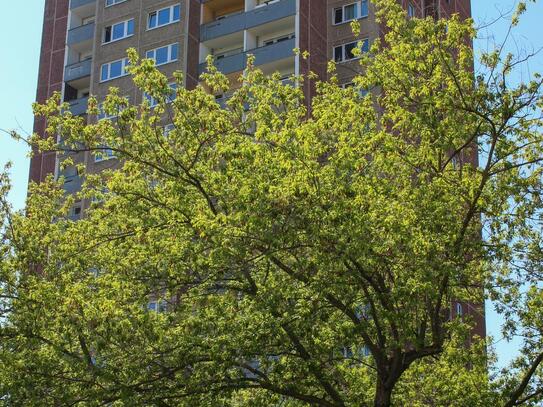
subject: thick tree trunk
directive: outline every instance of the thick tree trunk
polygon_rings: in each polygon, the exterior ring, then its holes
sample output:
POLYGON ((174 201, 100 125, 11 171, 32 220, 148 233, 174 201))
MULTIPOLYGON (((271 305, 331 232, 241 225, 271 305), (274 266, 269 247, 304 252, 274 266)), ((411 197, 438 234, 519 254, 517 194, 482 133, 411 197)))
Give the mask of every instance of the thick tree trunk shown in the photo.
POLYGON ((378 379, 375 396, 374 403, 374 407, 389 407, 391 404, 392 387, 386 386, 387 385, 381 381, 383 380, 378 379))

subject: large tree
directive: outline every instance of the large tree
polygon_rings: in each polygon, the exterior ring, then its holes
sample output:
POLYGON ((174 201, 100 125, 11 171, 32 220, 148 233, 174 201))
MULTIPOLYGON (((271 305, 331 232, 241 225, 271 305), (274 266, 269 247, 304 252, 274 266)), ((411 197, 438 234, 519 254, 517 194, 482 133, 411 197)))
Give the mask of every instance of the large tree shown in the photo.
MULTIPOLYGON (((519 61, 496 50, 482 55, 484 74, 474 73, 471 40, 477 36, 472 21, 407 18, 395 0, 377 0, 378 18, 386 32, 360 60, 360 71, 351 88, 340 88, 332 64, 329 80, 317 83, 317 95, 307 104, 300 87, 281 83, 279 75, 267 77, 249 62, 241 84, 223 108, 210 93, 226 92, 232 84, 210 64, 202 86, 187 91, 180 74, 174 99, 166 79, 149 60, 139 60, 134 51, 129 52, 133 83, 159 103, 133 105, 114 88, 101 106, 91 97, 88 112, 92 119, 101 109, 114 119, 94 121, 72 116, 56 96, 34 111, 47 119, 49 139, 30 138, 34 146, 63 153, 64 166, 72 165, 72 152, 103 153, 106 145, 120 161, 118 168, 85 176, 84 189, 73 197, 62 193, 62 178, 32 186, 25 215, 12 213, 6 200, 7 178, 2 178, 3 235, 0 270, 0 404, 8 406, 120 405, 189 406, 385 406, 392 405, 440 406, 533 405, 542 399, 540 362, 543 358, 540 221, 543 138, 541 132, 541 77, 515 85, 509 79, 519 61), (526 333, 525 352, 505 374, 488 375, 493 357, 472 331, 486 294, 496 300, 508 322, 509 334, 526 333), (83 219, 74 223, 66 217, 75 198, 93 202, 83 219), (470 313, 451 312, 451 303, 472 304, 470 313), (151 300, 160 313, 147 306, 151 300)), ((294 83, 310 78, 292 77, 294 83)))

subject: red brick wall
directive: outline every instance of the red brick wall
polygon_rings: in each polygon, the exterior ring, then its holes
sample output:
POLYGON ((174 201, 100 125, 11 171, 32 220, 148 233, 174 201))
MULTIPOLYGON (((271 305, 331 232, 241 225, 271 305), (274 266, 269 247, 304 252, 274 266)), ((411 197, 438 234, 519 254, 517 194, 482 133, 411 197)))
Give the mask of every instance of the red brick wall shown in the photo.
MULTIPOLYGON (((61 91, 62 87, 65 47, 69 4, 69 0, 45 0, 44 21, 42 35, 41 53, 39 65, 38 84, 36 98, 37 102, 43 102, 56 91, 61 91)), ((54 172, 55 162, 55 153, 49 152, 44 153, 37 153, 31 158, 30 166, 29 181, 40 182, 44 180, 47 175, 54 172)), ((34 132, 43 137, 45 136, 45 120, 41 118, 36 118, 34 122, 34 132)))
POLYGON ((201 12, 201 4, 199 0, 189 0, 189 13, 187 50, 186 61, 186 86, 189 90, 195 88, 198 83, 199 51, 200 26, 201 12))
MULTIPOLYGON (((327 27, 328 23, 327 18, 327 0, 300 0, 299 47, 301 52, 308 51, 311 57, 307 59, 300 58, 300 74, 305 75, 311 71, 315 73, 322 79, 326 79, 327 73, 327 27)), ((306 80, 304 83, 304 92, 308 101, 315 95, 315 80, 310 81, 306 80)))

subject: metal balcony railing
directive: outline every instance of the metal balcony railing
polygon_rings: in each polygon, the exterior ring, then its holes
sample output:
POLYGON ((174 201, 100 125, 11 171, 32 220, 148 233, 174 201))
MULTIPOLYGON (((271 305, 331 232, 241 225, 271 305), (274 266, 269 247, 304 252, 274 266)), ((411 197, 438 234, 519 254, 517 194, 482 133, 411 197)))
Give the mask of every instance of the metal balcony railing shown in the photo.
MULTIPOLYGON (((255 65, 262 65, 277 61, 291 57, 294 57, 295 37, 287 40, 260 47, 233 55, 225 57, 215 61, 215 65, 220 72, 227 74, 243 70, 246 66, 247 55, 251 54, 255 56, 255 65)), ((201 73, 205 72, 207 66, 206 62, 199 65, 199 72, 201 73)))
POLYGON ((94 37, 95 25, 94 23, 90 23, 74 28, 73 28, 68 31, 67 44, 72 45, 83 42, 92 40, 94 37))
POLYGON ((64 80, 65 82, 69 82, 78 79, 86 77, 91 75, 92 59, 88 59, 83 61, 82 61, 69 65, 65 67, 64 80))
POLYGON ((203 42, 248 29, 296 14, 296 0, 281 0, 264 6, 261 6, 247 12, 241 12, 236 14, 230 15, 225 18, 202 25, 200 31, 200 40, 203 42))
POLYGON ((88 97, 85 97, 73 100, 72 100, 68 102, 70 105, 70 112, 75 116, 83 115, 86 114, 88 103, 88 97))

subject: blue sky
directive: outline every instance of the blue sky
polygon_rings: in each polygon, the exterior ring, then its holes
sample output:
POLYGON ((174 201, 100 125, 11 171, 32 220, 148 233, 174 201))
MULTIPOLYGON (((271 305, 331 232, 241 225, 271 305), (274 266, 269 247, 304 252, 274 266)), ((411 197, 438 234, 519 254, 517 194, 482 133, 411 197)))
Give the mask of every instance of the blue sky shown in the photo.
MULTIPOLYGON (((23 133, 32 131, 33 119, 31 105, 35 98, 36 91, 44 0, 27 0, 23 1, 0 1, 0 15, 9 16, 14 18, 5 18, 0 26, 0 54, 5 58, 0 65, 0 129, 9 130, 15 129, 23 133), (24 32, 20 22, 24 20, 24 32)), ((13 190, 10 198, 15 208, 23 208, 27 187, 29 164, 28 151, 24 144, 15 142, 7 136, 0 134, 0 166, 9 161, 13 162, 12 174, 13 190)), ((523 50, 531 51, 543 47, 541 20, 543 16, 543 0, 539 0, 537 4, 529 6, 529 11, 509 42, 509 46, 512 51, 523 50)), ((516 4, 516 0, 472 0, 472 13, 477 25, 481 26, 494 20, 501 14, 509 12, 516 4)), ((487 331, 497 339, 496 347, 502 364, 514 356, 516 345, 499 339, 499 320, 488 306, 487 331)), ((480 32, 480 38, 475 44, 476 50, 485 49, 489 41, 500 42, 505 36, 508 26, 507 21, 501 21, 480 32)), ((533 58, 529 66, 530 72, 543 72, 543 53, 533 58)))

